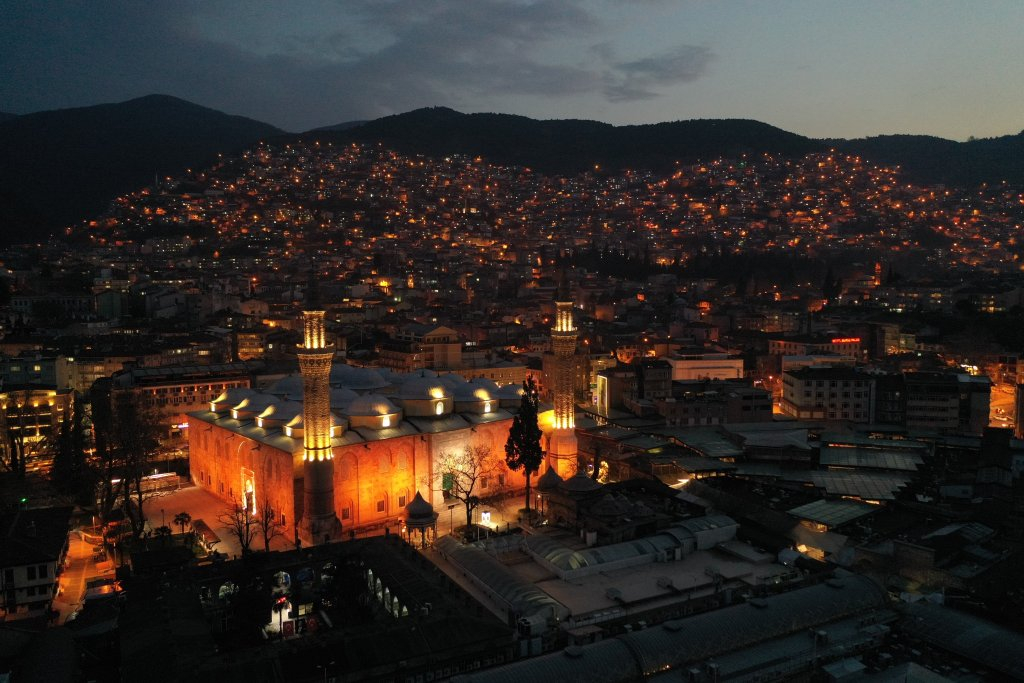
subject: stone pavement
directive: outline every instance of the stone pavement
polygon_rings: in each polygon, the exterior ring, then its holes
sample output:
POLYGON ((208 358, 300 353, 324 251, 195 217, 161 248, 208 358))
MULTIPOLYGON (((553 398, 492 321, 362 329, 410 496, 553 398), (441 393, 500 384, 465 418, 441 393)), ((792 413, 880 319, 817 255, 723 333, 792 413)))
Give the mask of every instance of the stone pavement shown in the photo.
POLYGON ((52 608, 60 613, 53 622, 56 624, 63 624, 67 617, 82 606, 86 582, 95 577, 114 577, 113 565, 109 560, 97 563, 93 558, 94 546, 83 540, 77 532, 72 531, 69 538, 69 548, 64 569, 59 578, 60 593, 53 601, 52 608))
MULTIPOLYGON (((158 493, 146 500, 143 507, 145 516, 153 529, 162 525, 168 525, 174 533, 180 533, 180 528, 172 521, 179 512, 188 512, 193 521, 202 519, 219 538, 220 542, 214 546, 214 550, 230 557, 240 556, 241 550, 237 537, 224 528, 218 517, 227 510, 227 504, 211 492, 188 483, 182 485, 181 489, 158 493)), ((283 535, 271 540, 271 550, 294 550, 293 540, 294 530, 290 525, 283 529, 283 535)), ((263 550, 263 540, 258 531, 251 547, 254 550, 263 550)))

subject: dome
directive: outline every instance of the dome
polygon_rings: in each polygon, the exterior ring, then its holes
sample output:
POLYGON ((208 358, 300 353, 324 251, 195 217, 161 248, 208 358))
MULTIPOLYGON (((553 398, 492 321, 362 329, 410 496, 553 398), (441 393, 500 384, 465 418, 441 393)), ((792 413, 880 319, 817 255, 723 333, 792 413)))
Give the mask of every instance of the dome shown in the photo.
POLYGON ((567 491, 580 493, 593 491, 600 489, 602 485, 589 477, 582 471, 578 471, 576 474, 565 481, 563 487, 567 491))
POLYGON ((490 391, 486 388, 473 383, 464 383, 454 388, 454 393, 457 400, 462 401, 483 401, 494 400, 496 392, 490 391))
POLYGON ((422 495, 417 491, 414 498, 405 508, 406 517, 409 521, 422 520, 426 519, 432 521, 435 516, 434 508, 423 499, 422 495))
MULTIPOLYGON (((470 380, 467 384, 484 389, 493 395, 497 395, 500 389, 500 387, 493 380, 481 377, 477 377, 470 380)), ((521 389, 522 388, 517 385, 516 386, 521 389)))
POLYGON ((289 401, 285 401, 272 404, 267 407, 258 415, 257 420, 258 425, 265 428, 287 423, 292 420, 297 416, 302 417, 303 407, 301 403, 289 401))
POLYGON ((546 472, 540 476, 536 483, 536 487, 538 491, 548 491, 556 489, 556 488, 565 481, 556 473, 555 469, 549 466, 546 472))
POLYGON ((219 412, 227 410, 237 405, 244 399, 259 394, 255 390, 239 387, 227 389, 219 396, 210 403, 211 411, 219 412))
POLYGON ((439 380, 454 391, 457 387, 467 383, 464 377, 457 373, 448 373, 439 377, 439 380))
POLYGON ((337 408, 343 410, 353 401, 360 396, 354 391, 345 387, 331 388, 330 395, 330 404, 332 409, 337 408))
POLYGON ((513 399, 519 401, 524 392, 522 386, 518 384, 510 384, 499 388, 498 387, 497 394, 501 399, 513 399))
POLYGON ((298 374, 294 374, 283 378, 274 383, 267 389, 267 393, 284 398, 291 401, 298 401, 303 399, 303 387, 304 385, 302 376, 298 374))
POLYGON ((244 398, 231 408, 233 418, 243 418, 250 415, 257 415, 261 413, 269 407, 279 402, 277 397, 267 394, 257 393, 244 398))
POLYGON ((387 398, 378 394, 365 394, 352 401, 345 412, 350 416, 369 417, 377 417, 385 415, 390 415, 399 412, 398 408, 387 398))
POLYGON ((448 388, 434 376, 434 378, 424 377, 416 377, 406 380, 401 386, 398 395, 402 400, 434 400, 446 398, 450 396, 450 392, 448 388))
POLYGON ((389 382, 382 377, 375 369, 356 367, 345 364, 334 364, 331 370, 329 381, 332 386, 349 388, 358 391, 367 391, 379 389, 389 386, 389 382))

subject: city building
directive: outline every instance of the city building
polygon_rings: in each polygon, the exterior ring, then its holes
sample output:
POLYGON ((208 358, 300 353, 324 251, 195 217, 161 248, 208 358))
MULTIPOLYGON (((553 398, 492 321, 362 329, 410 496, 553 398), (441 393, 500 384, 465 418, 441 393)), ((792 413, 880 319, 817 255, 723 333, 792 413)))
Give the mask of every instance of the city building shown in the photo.
POLYGON ((45 615, 58 590, 59 578, 68 549, 68 538, 72 507, 55 507, 53 508, 17 509, 0 513, 0 532, 3 540, 0 555, 0 602, 7 618, 45 615))
MULTIPOLYGON (((52 465, 52 455, 45 446, 46 441, 57 434, 63 421, 71 418, 74 402, 74 391, 69 389, 40 388, 32 386, 9 386, 0 393, 0 432, 4 437, 0 445, 0 449, 6 450, 11 449, 16 450, 18 459, 24 459, 25 472, 48 474, 52 465)), ((10 457, 4 457, 5 461, 10 462, 10 457)))
POLYGON ((788 371, 783 374, 782 412, 797 419, 806 420, 839 420, 865 424, 871 422, 874 414, 875 382, 873 377, 850 367, 810 366, 788 371))
POLYGON ((798 335, 790 337, 771 337, 768 341, 770 355, 785 356, 810 356, 828 354, 858 358, 862 357, 862 339, 858 336, 831 336, 798 335))
POLYGON ((260 369, 260 364, 239 362, 222 364, 169 366, 148 368, 135 367, 114 373, 110 378, 111 400, 115 401, 125 397, 147 410, 157 414, 163 426, 165 441, 171 443, 181 440, 187 427, 187 413, 201 409, 226 391, 233 389, 251 387, 252 375, 260 369))
POLYGON ((671 379, 675 381, 712 379, 713 380, 724 380, 739 379, 744 376, 743 360, 739 357, 731 355, 723 349, 707 348, 681 348, 676 353, 661 358, 671 366, 672 370, 671 379))

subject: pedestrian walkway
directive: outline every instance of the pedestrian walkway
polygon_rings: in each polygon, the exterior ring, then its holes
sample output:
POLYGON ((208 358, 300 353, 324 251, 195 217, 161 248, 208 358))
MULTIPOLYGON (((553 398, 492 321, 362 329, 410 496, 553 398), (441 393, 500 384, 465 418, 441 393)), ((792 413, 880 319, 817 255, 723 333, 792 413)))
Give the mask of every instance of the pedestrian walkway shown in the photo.
POLYGON ((63 625, 69 616, 82 606, 86 584, 91 578, 113 576, 113 566, 109 560, 97 563, 94 559, 93 553, 95 546, 83 540, 78 532, 72 531, 69 540, 69 548, 65 562, 65 568, 59 578, 59 593, 53 600, 52 609, 58 613, 53 623, 63 625))

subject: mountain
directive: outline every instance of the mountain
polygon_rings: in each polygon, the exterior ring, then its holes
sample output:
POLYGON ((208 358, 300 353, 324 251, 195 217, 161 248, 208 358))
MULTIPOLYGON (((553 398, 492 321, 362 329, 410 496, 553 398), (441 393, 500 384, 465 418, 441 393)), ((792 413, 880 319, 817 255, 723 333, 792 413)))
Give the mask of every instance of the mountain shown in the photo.
POLYGON ((19 115, 0 111, 0 124, 8 120, 13 119, 18 117, 19 115))
POLYGON ((0 241, 39 239, 61 227, 100 214, 114 197, 153 183, 154 174, 173 175, 211 163, 218 153, 234 153, 264 138, 279 135, 283 132, 273 126, 240 116, 232 116, 170 96, 152 95, 120 103, 33 113, 11 119, 0 125, 0 241))
POLYGON ((307 133, 314 133, 343 131, 367 124, 368 120, 354 120, 312 129, 307 133))
POLYGON ((1006 180, 1018 184, 1024 182, 1024 131, 1018 134, 985 139, 973 139, 963 143, 930 136, 890 135, 860 139, 832 141, 836 148, 880 163, 900 165, 909 179, 922 183, 964 186, 976 186, 984 182, 994 183, 1006 180))
POLYGON ((659 171, 671 170, 677 163, 724 156, 737 157, 745 153, 758 154, 765 152, 795 156, 826 148, 822 143, 756 121, 739 119, 682 121, 645 125, 619 126, 588 120, 538 120, 506 114, 465 114, 443 107, 434 107, 386 117, 349 129, 312 131, 299 136, 306 140, 379 142, 404 152, 441 156, 456 153, 483 156, 495 163, 521 165, 552 173, 578 172, 599 165, 608 169, 643 168, 659 171))

